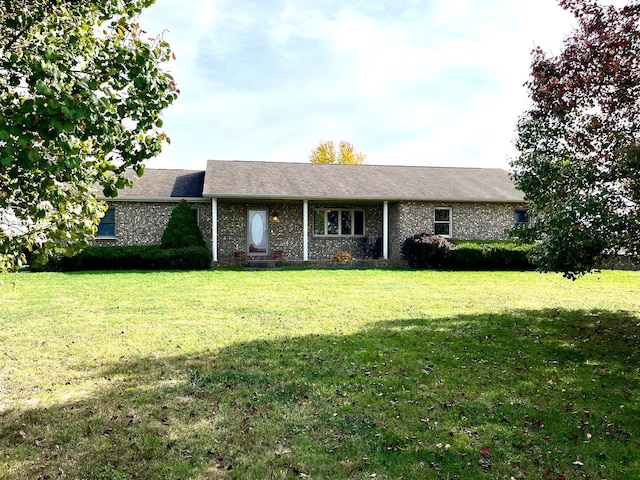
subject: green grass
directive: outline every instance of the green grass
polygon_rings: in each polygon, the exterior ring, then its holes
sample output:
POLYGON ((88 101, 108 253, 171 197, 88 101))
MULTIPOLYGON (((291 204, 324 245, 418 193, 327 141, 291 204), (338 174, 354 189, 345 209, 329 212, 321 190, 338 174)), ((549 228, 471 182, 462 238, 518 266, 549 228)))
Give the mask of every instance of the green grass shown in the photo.
POLYGON ((232 271, 0 275, 0 478, 175 479, 207 478, 504 479, 640 479, 640 273, 607 271, 571 282, 559 276, 524 272, 447 272, 349 269, 254 272, 232 271))

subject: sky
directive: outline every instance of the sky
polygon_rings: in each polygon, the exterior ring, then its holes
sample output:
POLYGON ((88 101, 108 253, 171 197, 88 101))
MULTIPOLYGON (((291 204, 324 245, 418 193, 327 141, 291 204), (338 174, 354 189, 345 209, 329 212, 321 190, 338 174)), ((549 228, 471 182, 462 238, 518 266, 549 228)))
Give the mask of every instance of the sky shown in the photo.
POLYGON ((207 159, 306 162, 311 151, 322 141, 348 141, 366 155, 365 164, 508 168, 514 154, 515 122, 529 105, 526 87, 532 51, 536 46, 557 54, 575 21, 552 0, 159 0, 142 14, 140 24, 150 35, 163 32, 177 58, 165 66, 177 82, 182 94, 163 114, 164 130, 172 140, 159 157, 146 163, 151 168, 205 169, 207 159))

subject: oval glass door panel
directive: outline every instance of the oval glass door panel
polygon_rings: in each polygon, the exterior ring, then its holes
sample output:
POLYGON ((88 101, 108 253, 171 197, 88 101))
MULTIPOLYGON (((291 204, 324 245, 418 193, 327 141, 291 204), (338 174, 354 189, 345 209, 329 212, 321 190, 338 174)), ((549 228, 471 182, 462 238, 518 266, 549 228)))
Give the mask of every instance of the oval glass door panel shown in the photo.
POLYGON ((255 245, 260 245, 263 243, 264 235, 264 223, 260 215, 254 215, 252 219, 251 226, 251 233, 252 243, 255 245))
POLYGON ((247 233, 248 249, 249 254, 266 254, 268 245, 267 244, 267 224, 266 211, 262 210, 250 210, 248 216, 248 229, 247 233))

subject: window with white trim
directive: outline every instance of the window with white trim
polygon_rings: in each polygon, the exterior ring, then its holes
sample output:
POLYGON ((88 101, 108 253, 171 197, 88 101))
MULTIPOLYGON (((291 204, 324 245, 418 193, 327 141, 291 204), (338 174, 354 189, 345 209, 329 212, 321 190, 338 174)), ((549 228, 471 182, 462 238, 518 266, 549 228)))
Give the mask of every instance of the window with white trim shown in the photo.
POLYGON ((364 211, 355 209, 315 209, 313 220, 313 234, 316 236, 364 236, 365 228, 364 211))
POLYGON ((115 207, 109 207, 100 221, 96 235, 96 238, 112 239, 116 237, 115 220, 115 207))
POLYGON ((434 234, 447 238, 450 238, 452 235, 452 219, 451 208, 435 208, 434 213, 434 234))

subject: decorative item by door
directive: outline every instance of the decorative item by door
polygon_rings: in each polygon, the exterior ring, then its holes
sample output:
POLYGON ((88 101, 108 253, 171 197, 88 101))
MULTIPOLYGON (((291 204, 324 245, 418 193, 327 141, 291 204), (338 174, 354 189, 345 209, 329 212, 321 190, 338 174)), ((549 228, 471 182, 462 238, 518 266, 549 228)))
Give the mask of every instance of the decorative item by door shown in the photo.
POLYGON ((248 213, 247 235, 248 255, 266 255, 268 251, 268 235, 267 210, 249 210, 248 213))

